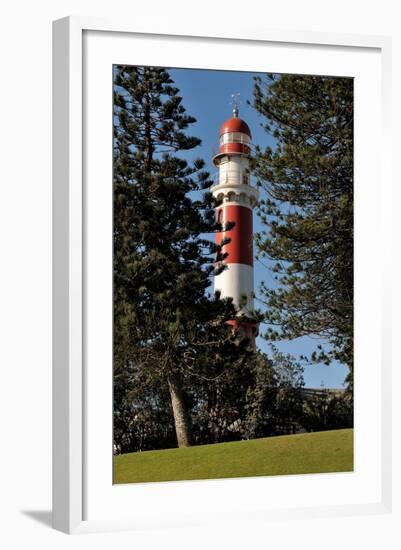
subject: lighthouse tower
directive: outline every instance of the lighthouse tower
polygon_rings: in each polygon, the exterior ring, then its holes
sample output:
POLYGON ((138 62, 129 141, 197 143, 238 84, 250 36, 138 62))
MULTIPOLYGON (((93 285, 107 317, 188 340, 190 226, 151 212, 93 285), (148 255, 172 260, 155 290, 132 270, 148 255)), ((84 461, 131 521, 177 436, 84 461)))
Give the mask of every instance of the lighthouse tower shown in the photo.
POLYGON ((258 199, 258 190, 251 185, 249 164, 251 155, 251 132, 246 122, 239 117, 238 105, 234 103, 232 117, 223 123, 220 130, 219 153, 213 157, 213 163, 218 169, 218 183, 211 188, 213 195, 221 203, 216 210, 216 220, 224 226, 230 222, 234 222, 234 227, 227 231, 216 233, 216 244, 220 244, 225 237, 231 239, 229 243, 223 246, 222 252, 228 254, 223 263, 227 266, 219 275, 215 276, 214 285, 215 291, 220 291, 222 298, 231 297, 238 310, 237 318, 229 322, 240 336, 254 339, 258 332, 258 324, 255 319, 253 297, 254 286, 253 263, 253 209, 258 199))

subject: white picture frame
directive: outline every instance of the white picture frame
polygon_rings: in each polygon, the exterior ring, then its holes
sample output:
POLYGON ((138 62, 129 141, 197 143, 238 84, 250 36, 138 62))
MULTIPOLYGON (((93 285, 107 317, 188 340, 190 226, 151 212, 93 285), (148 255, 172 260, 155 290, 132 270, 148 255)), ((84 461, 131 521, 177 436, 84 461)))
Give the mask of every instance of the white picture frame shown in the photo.
MULTIPOLYGON (((309 51, 324 47, 335 55, 353 55, 360 51, 373 52, 379 72, 376 104, 381 156, 378 160, 377 173, 382 191, 390 195, 389 127, 390 121, 390 65, 391 43, 388 37, 341 35, 323 33, 231 28, 228 32, 219 27, 205 33, 200 29, 168 26, 168 30, 140 24, 83 17, 69 17, 54 22, 53 43, 53 377, 53 524, 55 528, 68 533, 108 530, 145 528, 155 522, 148 513, 154 499, 174 499, 174 493, 201 503, 192 515, 183 513, 176 500, 172 507, 172 515, 158 521, 157 525, 189 525, 210 521, 214 511, 201 513, 203 499, 208 494, 218 500, 223 493, 227 502, 232 502, 230 509, 218 519, 222 521, 264 521, 273 517, 312 517, 316 515, 345 515, 389 512, 391 508, 391 365, 388 318, 389 291, 386 282, 386 271, 374 273, 376 285, 371 291, 378 315, 377 326, 382 336, 375 348, 372 361, 376 360, 377 377, 366 390, 377 394, 374 408, 378 419, 372 430, 373 447, 378 443, 377 457, 365 458, 361 468, 367 474, 370 460, 377 479, 376 486, 359 500, 355 497, 366 475, 349 499, 338 497, 317 506, 312 500, 289 507, 284 504, 267 508, 258 502, 253 508, 236 507, 234 495, 248 495, 255 491, 261 479, 171 483, 122 487, 118 496, 123 507, 136 492, 145 502, 140 517, 120 516, 111 513, 112 503, 106 493, 88 496, 96 479, 100 485, 109 483, 112 477, 105 479, 103 470, 87 458, 92 444, 104 449, 104 439, 99 443, 91 439, 94 396, 90 394, 93 380, 88 374, 88 342, 91 338, 87 316, 91 314, 85 304, 88 291, 88 279, 85 273, 88 266, 93 233, 86 219, 88 200, 92 209, 99 207, 94 196, 85 188, 84 181, 88 176, 85 164, 85 155, 91 155, 84 133, 90 114, 84 87, 88 81, 83 60, 105 58, 106 50, 96 58, 95 48, 102 48, 96 37, 120 43, 123 52, 126 45, 120 41, 133 39, 157 42, 162 39, 171 45, 175 41, 215 47, 262 48, 266 45, 309 51), (110 503, 110 516, 106 507, 99 506, 98 514, 88 518, 88 502, 91 498, 110 503), (89 33, 95 38, 89 48, 85 38, 89 33)), ((319 483, 305 476, 294 476, 304 480, 276 478, 269 482, 289 495, 289 483, 301 482, 303 487, 311 486, 311 493, 319 494, 319 483)), ((377 238, 390 230, 383 206, 380 211, 381 222, 377 238)), ((98 405, 99 418, 111 417, 108 398, 98 405)), ((160 59, 159 64, 166 65, 160 49, 155 48, 148 59, 160 59)), ((232 60, 222 59, 221 68, 238 68, 232 60)), ((106 377, 99 384, 100 392, 107 392, 107 383, 112 384, 106 377)), ((388 265, 388 251, 384 245, 381 252, 384 265, 388 265)), ((368 215, 369 203, 361 200, 361 212, 368 215)), ((356 414, 363 404, 356 391, 356 414)), ((361 425, 360 431, 367 443, 368 437, 361 425)), ((364 160, 356 157, 358 171, 364 160)), ((361 310, 361 324, 367 313, 361 310)), ((333 483, 327 474, 324 482, 333 483)), ((99 156, 104 157, 99 143, 99 156)), ((334 483, 342 483, 338 476, 334 483)))

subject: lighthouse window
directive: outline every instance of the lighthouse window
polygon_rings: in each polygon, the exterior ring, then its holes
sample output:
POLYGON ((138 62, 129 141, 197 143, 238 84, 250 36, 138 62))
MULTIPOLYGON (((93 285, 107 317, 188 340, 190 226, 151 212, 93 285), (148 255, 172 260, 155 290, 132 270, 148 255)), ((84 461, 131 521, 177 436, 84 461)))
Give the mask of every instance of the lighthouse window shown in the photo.
POLYGON ((217 223, 222 224, 223 222, 223 211, 221 208, 218 212, 217 219, 217 223))
POLYGON ((250 137, 246 134, 238 132, 229 132, 224 134, 223 134, 220 139, 220 145, 222 145, 226 143, 239 143, 250 144, 250 137))

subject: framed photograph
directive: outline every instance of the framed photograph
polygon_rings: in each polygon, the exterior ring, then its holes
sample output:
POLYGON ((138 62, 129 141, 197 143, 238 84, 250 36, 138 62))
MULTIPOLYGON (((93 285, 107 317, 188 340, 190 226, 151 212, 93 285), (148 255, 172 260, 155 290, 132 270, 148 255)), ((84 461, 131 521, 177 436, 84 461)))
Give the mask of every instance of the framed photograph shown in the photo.
POLYGON ((389 348, 388 291, 385 277, 388 253, 384 235, 390 231, 384 208, 391 194, 388 156, 390 40, 386 38, 254 30, 152 29, 126 23, 71 17, 53 23, 53 117, 54 121, 53 212, 53 524, 67 533, 239 521, 388 512, 390 508, 391 365, 389 348))

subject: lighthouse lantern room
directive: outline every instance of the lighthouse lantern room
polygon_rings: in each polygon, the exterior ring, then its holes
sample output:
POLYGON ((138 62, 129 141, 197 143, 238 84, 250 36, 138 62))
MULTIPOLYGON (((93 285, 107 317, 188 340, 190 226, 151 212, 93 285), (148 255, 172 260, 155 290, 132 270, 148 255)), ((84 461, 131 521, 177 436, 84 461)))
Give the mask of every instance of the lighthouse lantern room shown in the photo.
POLYGON ((216 244, 220 245, 223 239, 230 238, 230 243, 223 245, 222 253, 228 253, 223 262, 227 267, 215 277, 214 285, 215 291, 219 291, 222 298, 231 297, 238 310, 237 318, 229 322, 243 337, 254 338, 258 333, 258 324, 255 319, 253 294, 254 290, 253 257, 253 209, 258 199, 258 190, 251 185, 250 172, 251 144, 251 132, 246 122, 239 117, 238 103, 234 102, 232 117, 224 122, 220 129, 219 152, 213 159, 214 164, 218 169, 218 183, 212 187, 212 194, 220 203, 216 210, 217 221, 223 225, 223 231, 216 234, 216 244), (230 222, 234 222, 232 229, 224 232, 224 227, 230 222))

